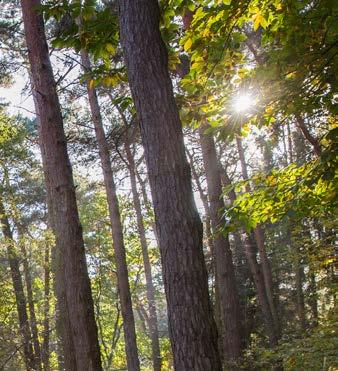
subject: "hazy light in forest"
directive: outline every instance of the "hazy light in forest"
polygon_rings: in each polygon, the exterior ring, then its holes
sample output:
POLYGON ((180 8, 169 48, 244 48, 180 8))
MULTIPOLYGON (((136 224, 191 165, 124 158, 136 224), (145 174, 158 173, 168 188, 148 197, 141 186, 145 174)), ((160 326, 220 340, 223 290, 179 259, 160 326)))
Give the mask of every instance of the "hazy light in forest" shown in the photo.
POLYGON ((246 112, 251 108, 253 107, 255 103, 255 99, 249 94, 239 94, 234 100, 233 106, 235 111, 238 113, 242 113, 246 112))

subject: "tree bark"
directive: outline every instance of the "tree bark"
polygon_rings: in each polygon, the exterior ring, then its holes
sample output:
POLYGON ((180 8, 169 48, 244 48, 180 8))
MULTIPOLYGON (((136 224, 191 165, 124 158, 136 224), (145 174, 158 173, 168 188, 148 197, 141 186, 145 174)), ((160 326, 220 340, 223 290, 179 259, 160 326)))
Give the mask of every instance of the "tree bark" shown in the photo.
POLYGON ((134 208, 136 213, 137 225, 141 247, 146 281, 146 290, 149 314, 149 325, 152 348, 153 367, 155 371, 161 371, 161 357, 159 339, 157 315, 155 301, 155 290, 154 288, 152 274, 145 231, 141 205, 137 188, 134 157, 131 151, 127 123, 125 122, 126 127, 125 142, 125 148, 127 159, 129 166, 128 170, 129 170, 131 186, 134 208))
POLYGON ((56 238, 56 245, 59 251, 62 273, 59 278, 63 280, 67 303, 72 338, 75 352, 76 367, 70 370, 102 370, 96 325, 94 315, 92 295, 87 269, 82 231, 77 209, 75 191, 71 167, 68 156, 61 112, 47 46, 42 15, 38 10, 40 0, 22 0, 21 2, 27 47, 35 98, 38 107, 39 121, 39 138, 43 149, 42 154, 48 197, 52 205, 52 212, 53 226, 56 238))
POLYGON ((12 233, 2 198, 0 196, 0 218, 2 233, 5 239, 7 247, 8 258, 16 303, 17 311, 18 315, 20 332, 22 337, 24 358, 25 364, 27 371, 36 371, 36 361, 33 350, 31 339, 31 335, 26 306, 26 301, 23 286, 19 263, 19 258, 18 258, 14 248, 14 242, 12 233))
MULTIPOLYGON (((61 246, 56 246, 52 249, 51 260, 51 265, 53 273, 53 288, 57 301, 55 305, 55 317, 57 341, 57 350, 58 366, 60 370, 76 370, 76 364, 75 351, 73 341, 66 295, 64 269, 62 261, 63 257, 61 250, 61 246)), ((29 70, 30 77, 30 81, 36 115, 37 128, 41 126, 40 121, 39 107, 37 97, 37 93, 34 89, 34 85, 31 72, 29 70)), ((50 193, 46 192, 46 200, 48 208, 48 221, 53 231, 55 231, 53 216, 53 207, 50 193)), ((39 145, 42 156, 43 167, 46 168, 46 155, 44 145, 40 139, 39 145)), ((50 187, 48 178, 45 177, 46 188, 50 187)))
MULTIPOLYGON (((199 176, 196 171, 194 165, 194 159, 192 155, 186 147, 186 153, 189 160, 189 164, 191 168, 192 177, 196 185, 201 199, 203 204, 205 219, 204 217, 205 234, 211 257, 211 271, 209 274, 214 280, 214 284, 211 291, 211 298, 213 302, 213 308, 216 325, 219 333, 222 333, 222 324, 220 303, 219 292, 218 286, 216 282, 216 278, 214 256, 214 243, 211 229, 210 210, 208 202, 208 198, 203 190, 202 185, 200 181, 199 176)), ((224 349, 222 336, 218 336, 218 346, 220 355, 223 361, 223 349, 224 349)))
MULTIPOLYGON (((126 258, 126 254, 123 237, 123 231, 120 214, 119 206, 111 163, 109 150, 107 141, 105 135, 96 90, 90 86, 90 81, 88 78, 87 83, 87 90, 91 113, 92 120, 94 124, 96 137, 98 146, 107 197, 115 256, 117 271, 117 277, 123 323, 128 369, 135 371, 140 369, 136 339, 135 324, 132 305, 126 258)), ((86 51, 82 49, 81 54, 82 64, 86 73, 90 73, 91 67, 89 57, 86 51)))
POLYGON ((190 169, 186 161, 181 124, 168 71, 168 63, 167 52, 159 31, 160 12, 157 0, 119 0, 119 13, 121 40, 123 46, 130 86, 141 128, 141 133, 145 152, 153 201, 163 269, 163 277, 168 307, 169 329, 174 358, 175 369, 179 371, 197 371, 221 371, 221 364, 217 346, 217 333, 208 292, 207 275, 202 246, 202 225, 193 198, 190 169))
POLYGON ((203 124, 199 129, 200 141, 205 172, 207 181, 211 223, 213 233, 215 264, 217 283, 219 291, 221 311, 221 315, 223 324, 223 340, 225 357, 229 364, 229 369, 233 370, 238 368, 231 364, 236 364, 240 359, 244 344, 241 323, 241 313, 238 294, 236 284, 235 273, 228 235, 225 236, 220 230, 224 223, 222 219, 222 212, 224 212, 225 206, 222 195, 222 188, 220 172, 214 140, 212 136, 205 134, 208 125, 203 124))

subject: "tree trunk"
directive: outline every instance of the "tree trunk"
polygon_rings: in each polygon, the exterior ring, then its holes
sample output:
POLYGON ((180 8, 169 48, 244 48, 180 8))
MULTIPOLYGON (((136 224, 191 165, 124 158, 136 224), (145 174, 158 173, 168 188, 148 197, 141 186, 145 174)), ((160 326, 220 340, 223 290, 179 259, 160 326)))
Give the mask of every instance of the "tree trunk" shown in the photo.
POLYGON ((141 128, 141 133, 145 151, 156 221, 156 228, 159 240, 163 271, 163 277, 168 307, 169 329, 174 358, 175 369, 179 371, 221 371, 221 364, 217 346, 217 333, 208 292, 207 275, 202 246, 202 225, 193 198, 190 169, 186 160, 184 148, 182 128, 168 71, 168 62, 167 53, 159 29, 160 12, 157 0, 119 0, 121 41, 124 51, 130 86, 141 128))
POLYGON ((205 232, 210 252, 213 254, 213 241, 211 229, 210 213, 207 196, 203 190, 199 177, 194 167, 194 161, 193 157, 190 152, 186 149, 187 156, 188 156, 192 174, 192 177, 195 182, 203 205, 205 217, 205 232))
MULTIPOLYGON (((245 326, 244 325, 245 340, 245 344, 248 344, 250 341, 250 330, 248 326, 247 316, 246 314, 248 305, 247 286, 249 281, 252 281, 250 273, 250 268, 247 263, 247 260, 245 254, 245 245, 241 236, 241 230, 237 230, 232 232, 234 249, 233 250, 233 257, 235 269, 235 274, 237 281, 239 284, 239 296, 241 308, 243 314, 245 326)), ((231 181, 226 171, 222 166, 219 159, 219 163, 221 174, 222 187, 230 187, 228 191, 227 196, 229 200, 231 206, 235 201, 237 196, 234 190, 231 186, 231 181)))
MULTIPOLYGON (((57 342, 57 350, 58 366, 60 370, 76 370, 76 364, 75 351, 73 341, 66 295, 64 270, 63 261, 62 263, 63 255, 61 251, 61 246, 56 246, 52 249, 51 264, 52 270, 54 274, 53 281, 53 288, 57 301, 55 305, 55 318, 57 342)), ((39 107, 37 97, 37 92, 35 91, 31 71, 29 71, 30 77, 30 81, 36 115, 37 126, 41 127, 40 120, 39 107)), ((48 208, 48 221, 53 230, 55 231, 53 216, 53 207, 50 193, 46 192, 46 200, 48 208)), ((44 168, 46 168, 46 155, 44 145, 40 139, 39 145, 42 156, 41 155, 44 168)), ((45 182, 47 190, 50 187, 48 178, 45 177, 45 182)))
MULTIPOLYGON (((278 337, 276 333, 272 316, 267 297, 265 287, 264 279, 260 264, 257 262, 255 245, 253 236, 245 234, 243 237, 245 251, 245 255, 248 262, 250 271, 257 291, 258 300, 262 315, 267 335, 269 339, 270 346, 272 347, 276 346, 278 341, 278 337)), ((228 196, 232 204, 236 201, 237 196, 233 188, 228 192, 228 196)), ((231 182, 226 172, 223 172, 224 178, 224 183, 230 186, 231 182)))
POLYGON ((137 224, 141 247, 146 281, 146 289, 149 314, 149 326, 151 339, 153 364, 154 371, 161 371, 161 358, 158 329, 158 325, 155 301, 155 291, 152 276, 151 266, 149 258, 148 249, 141 206, 137 186, 135 168, 135 162, 130 147, 127 122, 126 125, 125 148, 129 170, 132 194, 135 211, 136 212, 137 224))
POLYGON ((264 237, 264 232, 262 228, 258 225, 254 230, 254 234, 261 262, 265 285, 267 297, 277 333, 279 333, 279 322, 278 315, 273 294, 274 290, 273 289, 273 281, 272 276, 271 265, 266 253, 264 237))
MULTIPOLYGON (((219 289, 216 280, 215 265, 214 256, 214 243, 211 229, 210 210, 207 196, 203 190, 199 177, 195 169, 193 157, 187 148, 186 151, 189 161, 191 169, 193 179, 197 187, 201 200, 203 204, 205 219, 204 218, 205 232, 206 238, 210 253, 212 259, 211 260, 211 273, 209 273, 214 279, 214 284, 211 291, 211 296, 214 306, 213 304, 214 315, 218 332, 222 334, 222 324, 220 302, 219 289)), ((222 336, 218 336, 218 346, 220 355, 223 361, 223 349, 224 349, 222 336)))
MULTIPOLYGON (((273 294, 273 284, 272 273, 270 263, 266 253, 264 237, 264 232, 261 226, 257 226, 253 231, 255 240, 257 245, 261 263, 267 300, 269 304, 270 310, 272 316, 276 334, 278 339, 279 335, 279 331, 280 333, 278 315, 275 304, 273 294)), ((249 179, 247 170, 247 166, 244 152, 242 144, 241 138, 237 136, 236 138, 238 153, 241 165, 242 175, 244 181, 249 179)), ((250 192, 251 188, 249 182, 246 185, 246 192, 250 192)))
POLYGON ((26 303, 21 274, 19 266, 19 259, 16 254, 14 246, 14 242, 11 229, 3 202, 0 196, 0 218, 2 233, 5 239, 7 247, 8 258, 14 291, 19 322, 19 326, 23 344, 24 359, 27 371, 36 371, 36 360, 34 356, 31 340, 31 335, 28 318, 26 307, 26 303))
POLYGON ((290 124, 291 123, 287 122, 287 130, 288 148, 288 152, 289 164, 292 164, 294 161, 293 146, 292 135, 291 131, 290 124))
POLYGON ((49 245, 47 242, 45 246, 44 267, 44 306, 43 313, 44 311, 43 328, 43 339, 41 352, 44 371, 50 371, 50 366, 49 357, 50 353, 49 348, 49 333, 50 329, 49 322, 50 300, 50 256, 49 258, 50 252, 49 245))
POLYGON ((278 342, 278 334, 276 333, 273 318, 270 309, 267 297, 264 283, 264 279, 261 268, 260 264, 257 262, 255 249, 252 238, 248 237, 245 240, 245 252, 257 292, 259 302, 266 330, 267 335, 269 339, 270 346, 275 347, 278 342))
MULTIPOLYGON (((117 276, 119 293, 123 323, 128 369, 135 371, 140 369, 136 339, 135 324, 131 298, 130 287, 128 277, 128 272, 121 220, 119 206, 111 163, 109 150, 105 135, 99 106, 96 92, 94 88, 90 86, 90 81, 88 78, 87 83, 87 88, 92 120, 94 124, 96 137, 98 145, 105 186, 107 197, 115 256, 117 271, 117 276)), ((86 51, 82 50, 81 53, 82 64, 86 73, 90 73, 91 69, 89 57, 86 51)))
POLYGON ((214 140, 212 136, 205 134, 208 125, 201 125, 199 131, 204 167, 207 181, 211 223, 213 234, 216 276, 217 277, 216 284, 218 285, 221 308, 221 314, 223 325, 223 335, 224 353, 227 361, 229 361, 229 369, 238 369, 230 364, 239 360, 242 353, 244 343, 241 325, 241 313, 236 283, 235 274, 228 235, 225 236, 220 230, 223 226, 222 213, 224 212, 225 206, 222 195, 222 187, 219 167, 214 140))
POLYGON ((315 274, 312 268, 310 266, 309 269, 309 289, 308 287, 309 293, 309 297, 308 302, 311 310, 312 318, 312 326, 317 326, 318 322, 318 303, 317 299, 318 295, 317 296, 316 279, 315 274))
POLYGON ((305 308, 303 288, 304 272, 304 270, 301 263, 301 258, 299 246, 295 246, 296 251, 295 252, 295 283, 296 287, 297 307, 297 312, 301 331, 304 332, 306 328, 306 323, 305 308))
POLYGON ((22 239, 23 235, 22 232, 19 232, 19 236, 21 237, 20 245, 23 262, 24 273, 26 284, 27 295, 27 299, 30 317, 30 324, 32 336, 35 359, 36 370, 42 370, 41 357, 41 350, 38 335, 37 322, 35 312, 34 300, 33 296, 32 281, 31 275, 25 243, 26 242, 22 239))
POLYGON ((296 114, 296 123, 298 127, 304 136, 307 140, 313 147, 313 149, 316 155, 319 156, 321 155, 322 149, 321 151, 321 146, 317 138, 314 137, 310 132, 306 126, 304 119, 298 114, 296 114))
POLYGON ((40 0, 21 0, 27 47, 33 85, 39 117, 39 138, 42 145, 42 156, 48 197, 52 205, 52 212, 53 226, 56 238, 56 245, 59 251, 60 261, 63 272, 58 278, 62 279, 64 284, 72 338, 75 352, 76 367, 71 370, 102 370, 96 324, 94 314, 90 283, 87 270, 82 230, 78 214, 72 171, 68 156, 61 112, 47 46, 42 15, 38 9, 40 0))

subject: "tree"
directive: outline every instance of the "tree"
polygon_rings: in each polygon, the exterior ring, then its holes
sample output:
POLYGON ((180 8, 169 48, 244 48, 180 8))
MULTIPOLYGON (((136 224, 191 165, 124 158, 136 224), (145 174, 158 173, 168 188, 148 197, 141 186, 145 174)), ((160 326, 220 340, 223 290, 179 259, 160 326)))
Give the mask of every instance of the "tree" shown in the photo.
POLYGON ((159 31, 159 7, 155 0, 147 0, 142 2, 120 1, 119 6, 120 32, 128 74, 129 82, 140 124, 155 211, 156 225, 160 247, 164 282, 168 306, 168 315, 175 366, 176 370, 220 370, 221 366, 217 346, 217 334, 208 294, 207 277, 202 248, 202 226, 193 200, 190 171, 185 156, 181 124, 168 71, 167 53, 159 31))
POLYGON ((222 212, 225 208, 222 196, 222 185, 221 181, 220 168, 217 157, 215 145, 213 137, 204 132, 208 129, 208 125, 201 125, 199 132, 202 153, 208 188, 208 195, 210 207, 210 215, 213 232, 214 246, 214 259, 217 279, 216 282, 220 298, 221 315, 224 328, 222 328, 225 354, 226 360, 230 362, 230 369, 232 369, 231 362, 239 361, 241 356, 244 345, 244 339, 242 326, 241 313, 236 282, 235 273, 232 258, 232 254, 228 235, 224 236, 221 231, 222 227, 222 212))
MULTIPOLYGON (((121 302, 121 306, 126 347, 128 368, 136 371, 140 368, 137 349, 135 328, 130 289, 128 278, 128 270, 126 260, 126 256, 123 238, 123 234, 119 206, 111 163, 109 149, 104 132, 99 104, 96 91, 91 85, 89 77, 87 80, 87 89, 92 119, 94 124, 96 137, 99 149, 99 152, 109 207, 110 220, 112 231, 113 243, 116 259, 119 290, 119 294, 121 302)), ((90 60, 87 52, 83 49, 81 52, 81 59, 86 75, 91 72, 90 60)))
POLYGON ((86 264, 82 232, 77 209, 74 182, 67 152, 61 111, 55 87, 55 83, 49 57, 42 15, 38 13, 37 7, 41 4, 38 0, 23 0, 21 4, 25 29, 25 34, 31 70, 33 87, 39 115, 39 133, 47 191, 51 206, 53 226, 56 237, 56 244, 60 254, 61 264, 56 268, 64 271, 60 278, 64 280, 68 313, 69 313, 70 327, 75 352, 76 368, 82 370, 101 370, 100 352, 97 337, 97 328, 95 323, 90 284, 86 264))

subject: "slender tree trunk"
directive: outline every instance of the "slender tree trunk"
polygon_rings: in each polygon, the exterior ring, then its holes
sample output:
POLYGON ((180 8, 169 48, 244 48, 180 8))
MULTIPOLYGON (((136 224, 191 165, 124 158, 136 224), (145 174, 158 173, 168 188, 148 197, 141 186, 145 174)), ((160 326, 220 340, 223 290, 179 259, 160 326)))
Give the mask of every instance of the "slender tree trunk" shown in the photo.
POLYGON ((192 174, 192 177, 195 182, 197 188, 203 205, 205 217, 205 232, 208 243, 209 249, 213 255, 213 241, 211 229, 210 213, 207 196, 203 190, 199 177, 195 169, 194 165, 194 161, 193 157, 188 150, 187 148, 186 150, 187 156, 188 156, 192 174))
POLYGON ((304 119, 298 114, 296 114, 296 124, 304 136, 307 140, 313 147, 313 149, 316 155, 319 156, 321 155, 321 146, 317 138, 314 137, 310 132, 306 126, 304 119))
POLYGON ((49 244, 47 243, 45 244, 44 267, 44 306, 43 310, 44 314, 43 325, 43 337, 42 348, 41 352, 44 371, 50 371, 50 366, 49 357, 50 353, 49 348, 49 343, 50 335, 49 337, 50 327, 49 323, 50 301, 50 259, 49 254, 50 256, 50 251, 49 244))
POLYGON ((312 326, 316 326, 318 323, 318 311, 317 292, 315 274, 311 268, 310 266, 309 279, 309 297, 308 302, 311 310, 312 318, 312 326))
POLYGON ((213 233, 216 275, 220 298, 222 323, 223 321, 224 352, 226 360, 230 362, 229 369, 238 369, 230 364, 239 360, 244 346, 241 324, 241 313, 236 283, 235 274, 228 235, 225 236, 220 230, 223 224, 222 215, 225 208, 222 195, 222 188, 220 172, 214 140, 212 136, 205 134, 208 125, 201 125, 199 131, 204 167, 207 181, 211 223, 213 233))
POLYGON ((25 276, 27 295, 27 299, 30 317, 30 324, 34 351, 36 370, 42 370, 41 357, 41 351, 39 339, 38 335, 37 322, 36 318, 34 302, 32 284, 32 280, 31 275, 25 243, 22 238, 23 236, 22 232, 18 232, 21 238, 20 244, 21 252, 23 259, 24 276, 25 276))
MULTIPOLYGON (((265 290, 274 324, 277 337, 279 337, 279 331, 280 333, 278 315, 273 295, 273 284, 272 273, 271 269, 270 262, 267 256, 265 246, 264 233, 263 229, 258 225, 253 231, 255 240, 257 245, 261 263, 264 280, 265 290)), ((247 166, 244 152, 242 144, 241 138, 237 136, 236 138, 238 153, 241 165, 242 175, 244 181, 249 179, 247 170, 247 166)), ((246 188, 246 192, 250 192, 251 188, 249 183, 247 183, 246 188)))
MULTIPOLYGON (((135 324, 131 298, 130 287, 128 277, 128 272, 121 220, 119 206, 111 163, 109 150, 105 135, 99 106, 96 92, 94 88, 90 86, 90 82, 88 79, 87 84, 87 89, 92 119, 94 124, 96 137, 98 145, 105 186, 107 197, 112 234, 117 270, 117 274, 119 293, 123 322, 128 369, 135 371, 140 369, 136 339, 135 324)), ((86 73, 90 73, 91 69, 89 57, 86 51, 82 50, 81 53, 82 64, 86 73)))
POLYGON ((295 283, 296 287, 297 307, 297 312, 301 331, 304 332, 306 328, 306 325, 305 306, 303 288, 304 272, 303 268, 301 264, 301 259, 299 246, 296 246, 295 257, 295 283))
POLYGON ((271 312, 275 325, 277 333, 279 333, 279 322, 278 315, 276 307, 274 300, 273 291, 273 281, 272 276, 271 265, 266 253, 264 236, 264 232, 262 228, 258 225, 254 230, 254 234, 259 253, 264 279, 266 290, 268 300, 271 312))
POLYGON ((141 205, 137 188, 134 158, 130 148, 127 123, 125 122, 126 127, 125 144, 125 148, 127 159, 129 166, 129 170, 132 194, 135 212, 136 212, 137 224, 141 247, 146 281, 146 289, 149 314, 149 326, 151 339, 152 349, 153 365, 154 371, 158 371, 161 370, 161 358, 158 329, 158 325, 155 301, 155 291, 153 281, 150 261, 148 251, 145 228, 142 213, 141 205))
MULTIPOLYGON (((245 336, 245 343, 248 344, 250 340, 250 331, 247 325, 247 317, 246 315, 248 303, 247 290, 247 283, 251 280, 250 271, 250 267, 248 267, 247 260, 245 254, 245 245, 242 239, 240 231, 236 229, 232 234, 234 242, 233 256, 234 256, 235 273, 237 280, 239 283, 239 297, 245 324, 244 328, 245 336)), ((221 179, 223 187, 227 187, 231 186, 231 181, 225 169, 221 166, 220 159, 219 161, 221 173, 221 179)), ((235 202, 237 196, 233 188, 230 187, 227 196, 229 200, 231 205, 235 202)))
MULTIPOLYGON (((269 339, 270 346, 272 347, 276 346, 278 341, 278 337, 275 331, 274 323, 267 297, 266 292, 263 274, 262 275, 261 265, 257 261, 255 244, 252 235, 243 236, 245 252, 245 255, 249 265, 250 270, 257 292, 258 300, 260 308, 262 313, 263 321, 265 325, 266 333, 269 339)), ((233 188, 228 192, 228 196, 232 204, 236 201, 237 196, 233 188)), ((225 171, 223 172, 224 178, 224 183, 228 185, 232 183, 225 171)))
POLYGON ((130 86, 141 128, 141 133, 144 146, 153 201, 163 269, 163 277, 167 300, 170 337, 174 356, 175 369, 179 371, 221 371, 221 364, 217 346, 217 333, 208 292, 207 275, 202 246, 202 225, 193 198, 190 169, 186 160, 184 148, 182 128, 168 71, 168 62, 167 53, 159 29, 160 10, 156 0, 121 0, 119 3, 121 40, 124 51, 130 86))
POLYGON ((72 171, 68 156, 61 112, 47 46, 42 15, 38 9, 40 0, 21 0, 26 40, 33 84, 39 117, 39 137, 43 147, 42 154, 48 196, 52 206, 52 214, 54 232, 64 274, 60 276, 64 283, 73 344, 75 350, 76 366, 75 370, 88 371, 101 370, 100 353, 90 283, 87 270, 82 230, 78 214, 72 171))
POLYGON ((255 248, 253 242, 253 238, 247 237, 245 241, 245 252, 249 265, 251 273, 253 277, 254 283, 257 291, 258 299, 263 317, 263 321, 265 325, 267 336, 268 334, 269 342, 271 347, 275 347, 278 342, 278 334, 276 333, 274 323, 266 293, 266 291, 264 283, 264 279, 260 264, 257 263, 255 248))
POLYGON ((23 344, 24 359, 27 371, 36 371, 36 360, 34 356, 31 339, 31 335, 26 306, 26 300, 25 298, 22 280, 19 264, 19 259, 15 251, 12 233, 4 205, 0 195, 0 218, 2 233, 5 239, 7 247, 8 258, 14 291, 19 322, 19 326, 23 344))
POLYGON ((293 145, 292 139, 292 135, 290 127, 290 123, 288 121, 287 124, 287 130, 288 148, 288 152, 289 164, 293 163, 294 162, 293 145))

